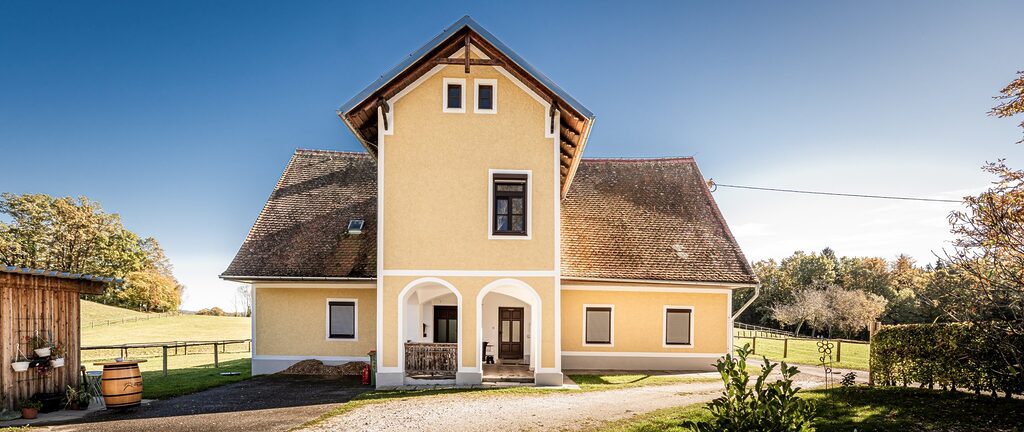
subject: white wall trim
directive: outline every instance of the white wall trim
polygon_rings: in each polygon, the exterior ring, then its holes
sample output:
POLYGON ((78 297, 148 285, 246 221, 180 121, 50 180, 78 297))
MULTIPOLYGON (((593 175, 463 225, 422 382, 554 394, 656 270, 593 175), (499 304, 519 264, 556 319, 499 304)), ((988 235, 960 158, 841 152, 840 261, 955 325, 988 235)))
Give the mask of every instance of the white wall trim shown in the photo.
POLYGON ((604 347, 614 347, 615 321, 615 308, 614 304, 583 304, 582 310, 583 316, 582 336, 581 341, 583 346, 604 347), (610 308, 611 310, 610 314, 609 331, 610 333, 609 338, 610 344, 593 343, 587 343, 587 308, 610 308))
POLYGON ((251 284, 254 288, 285 289, 373 289, 377 287, 375 281, 359 282, 346 282, 340 281, 336 282, 326 281, 276 281, 274 282, 258 282, 251 284))
POLYGON ((369 362, 369 356, 306 356, 286 355, 282 356, 274 355, 253 355, 252 360, 290 361, 299 361, 313 359, 313 360, 328 361, 348 361, 346 362, 360 361, 369 362))
POLYGON ((457 334, 458 334, 456 358, 457 358, 457 364, 462 365, 462 358, 464 337, 463 330, 463 315, 464 305, 462 295, 456 287, 445 280, 433 277, 424 277, 412 281, 407 284, 400 293, 398 297, 397 331, 398 339, 397 343, 398 363, 397 371, 404 372, 404 363, 405 323, 404 318, 406 298, 412 290, 423 284, 439 284, 449 289, 457 297, 457 334))
POLYGON ((666 287, 636 287, 614 286, 592 285, 563 285, 563 290, 576 291, 608 291, 631 292, 651 292, 674 293, 714 294, 731 294, 733 290, 709 288, 705 289, 699 288, 690 288, 680 287, 676 288, 666 287))
POLYGON ((563 356, 578 356, 601 357, 654 357, 677 358, 720 358, 726 354, 710 353, 689 353, 667 352, 627 352, 605 351, 563 351, 563 356))
MULTIPOLYGON (((512 82, 544 107, 544 117, 545 117, 543 134, 545 138, 557 138, 560 132, 557 127, 553 132, 551 127, 552 120, 552 116, 549 115, 551 104, 542 98, 503 67, 499 66, 495 66, 496 70, 512 82)), ((560 176, 555 178, 560 178, 560 176)))
POLYGON ((442 111, 445 113, 466 113, 466 97, 467 87, 465 78, 459 78, 445 77, 443 79, 442 94, 442 111), (448 86, 452 84, 456 84, 461 86, 461 101, 460 108, 448 108, 448 86))
POLYGON ((393 276, 454 277, 553 277, 557 275, 557 272, 552 270, 416 270, 394 269, 382 271, 383 276, 393 276))
MULTIPOLYGON (((476 45, 471 43, 470 45, 470 49, 472 53, 485 60, 489 59, 491 58, 481 51, 476 45)), ((459 59, 464 58, 463 54, 466 48, 462 47, 448 58, 452 58, 459 59)))
POLYGON ((488 169, 488 212, 487 235, 489 240, 532 240, 533 222, 532 216, 533 212, 532 185, 532 170, 502 169, 488 169), (494 178, 495 174, 505 174, 524 175, 527 177, 526 184, 526 200, 525 204, 526 216, 526 235, 493 235, 494 225, 494 178))
POLYGON ((543 314, 541 298, 534 288, 528 284, 518 279, 505 278, 491 282, 481 289, 477 297, 476 308, 476 326, 478 339, 475 343, 476 351, 476 369, 472 372, 482 372, 483 361, 482 343, 483 333, 483 301, 488 294, 503 286, 511 286, 525 290, 527 299, 508 293, 500 293, 517 299, 529 305, 531 313, 531 350, 529 361, 535 371, 540 368, 543 336, 542 318, 543 314))
MULTIPOLYGON (((390 108, 388 115, 388 129, 384 131, 383 135, 394 135, 395 124, 394 117, 396 103, 402 98, 420 85, 434 75, 444 69, 445 65, 437 65, 411 83, 400 91, 387 101, 390 108)), ((378 141, 378 146, 382 142, 378 141)), ((378 155, 380 152, 379 147, 378 148, 378 155)))
POLYGON ((498 83, 497 79, 488 79, 478 78, 473 80, 474 84, 473 112, 476 114, 497 114, 498 110, 498 83), (492 109, 479 109, 479 89, 481 85, 490 85, 492 88, 492 109))
POLYGON ((734 326, 732 308, 732 293, 730 290, 728 297, 726 305, 726 321, 727 325, 726 328, 727 332, 728 348, 728 352, 734 352, 734 343, 733 339, 734 337, 734 326))
POLYGON ((328 298, 325 300, 326 312, 325 318, 326 318, 325 328, 326 332, 325 337, 326 341, 331 342, 357 342, 359 339, 359 323, 358 300, 353 298, 328 298), (331 323, 330 318, 330 302, 351 302, 354 304, 353 329, 353 339, 341 338, 330 338, 331 333, 330 328, 331 323))
MULTIPOLYGON (((377 275, 382 275, 384 264, 384 237, 385 233, 384 224, 384 186, 385 152, 384 148, 385 134, 383 130, 381 109, 378 107, 378 125, 377 178, 377 191, 376 264, 377 275)), ((376 283, 376 360, 379 372, 388 372, 383 369, 384 328, 383 330, 384 301, 383 290, 384 280, 383 276, 378 276, 376 283)), ((392 102, 392 113, 395 107, 392 102)), ((397 96, 391 100, 397 100, 397 96)))
POLYGON ((694 332, 695 314, 696 314, 694 306, 664 305, 663 310, 663 321, 662 342, 663 348, 672 349, 693 349, 695 345, 694 332), (670 344, 666 343, 667 337, 667 313, 669 309, 690 309, 689 338, 689 344, 670 344))

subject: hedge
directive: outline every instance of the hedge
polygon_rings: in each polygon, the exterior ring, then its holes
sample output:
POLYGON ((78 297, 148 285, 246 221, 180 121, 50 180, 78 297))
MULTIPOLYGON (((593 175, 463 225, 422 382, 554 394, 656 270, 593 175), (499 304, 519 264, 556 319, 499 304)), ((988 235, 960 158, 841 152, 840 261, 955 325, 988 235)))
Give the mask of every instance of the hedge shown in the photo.
POLYGON ((915 384, 930 388, 937 386, 949 390, 966 389, 979 393, 984 391, 993 393, 1002 392, 1007 396, 1024 392, 1024 373, 1019 369, 1010 369, 1007 364, 1020 364, 1020 358, 1013 359, 1013 353, 1001 348, 1009 344, 1016 347, 1016 353, 1024 352, 1024 338, 1018 335, 975 325, 959 324, 915 324, 884 326, 871 338, 871 370, 876 384, 889 386, 915 384))

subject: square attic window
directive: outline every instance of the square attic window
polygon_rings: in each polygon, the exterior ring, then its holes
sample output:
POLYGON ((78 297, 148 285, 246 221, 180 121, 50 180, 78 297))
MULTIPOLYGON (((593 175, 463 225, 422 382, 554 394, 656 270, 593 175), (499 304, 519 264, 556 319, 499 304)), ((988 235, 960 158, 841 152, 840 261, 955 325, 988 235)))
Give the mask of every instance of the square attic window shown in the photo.
POLYGON ((358 219, 354 219, 349 221, 348 228, 348 234, 361 234, 364 224, 364 220, 358 219))

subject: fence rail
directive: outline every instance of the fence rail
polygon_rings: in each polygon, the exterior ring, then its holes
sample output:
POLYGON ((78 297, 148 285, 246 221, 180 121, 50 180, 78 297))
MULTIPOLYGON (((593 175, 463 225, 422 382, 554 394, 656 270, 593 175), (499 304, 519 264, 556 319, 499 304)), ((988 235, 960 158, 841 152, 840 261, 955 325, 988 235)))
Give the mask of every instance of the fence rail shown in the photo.
MULTIPOLYGON (((192 355, 213 353, 214 367, 219 369, 219 354, 224 353, 251 352, 251 339, 235 339, 233 340, 201 341, 179 341, 136 343, 109 345, 88 346, 80 348, 83 359, 85 351, 117 351, 119 358, 128 358, 132 350, 144 357, 148 356, 152 357, 161 356, 162 360, 163 375, 167 376, 169 356, 189 355, 189 348, 192 348, 192 355), (235 346, 244 344, 245 351, 236 350, 228 351, 228 346, 235 346), (211 351, 207 351, 206 347, 212 347, 211 351)), ((103 356, 99 358, 109 358, 109 356, 103 356)))
POLYGON ((422 375, 436 377, 443 377, 454 376, 457 370, 456 362, 457 344, 451 343, 405 343, 405 368, 408 375, 413 376, 422 375))
POLYGON ((734 322, 734 327, 738 337, 757 337, 768 338, 772 337, 781 338, 788 337, 793 338, 797 337, 794 332, 774 328, 766 327, 743 323, 734 322))
POLYGON ((147 320, 181 315, 181 312, 166 312, 164 313, 160 313, 148 314, 144 316, 140 316, 128 318, 124 318, 89 322, 88 324, 82 324, 81 328, 88 328, 111 325, 130 323, 147 320))

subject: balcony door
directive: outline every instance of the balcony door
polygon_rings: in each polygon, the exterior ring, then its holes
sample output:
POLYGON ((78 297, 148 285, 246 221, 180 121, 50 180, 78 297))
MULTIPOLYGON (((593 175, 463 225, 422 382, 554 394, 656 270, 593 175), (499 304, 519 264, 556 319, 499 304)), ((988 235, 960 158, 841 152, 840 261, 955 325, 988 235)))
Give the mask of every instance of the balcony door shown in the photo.
POLYGON ((457 343, 458 337, 458 315, 457 306, 434 306, 434 343, 457 343))
POLYGON ((523 324, 524 308, 518 307, 499 307, 498 311, 499 315, 499 359, 523 359, 524 355, 524 333, 523 324))

